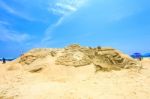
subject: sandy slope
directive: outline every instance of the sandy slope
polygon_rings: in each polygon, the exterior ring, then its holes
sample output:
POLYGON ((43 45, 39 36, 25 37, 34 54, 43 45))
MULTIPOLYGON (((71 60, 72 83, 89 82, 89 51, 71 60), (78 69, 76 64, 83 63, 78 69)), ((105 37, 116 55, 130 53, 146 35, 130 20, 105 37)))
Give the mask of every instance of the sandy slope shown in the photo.
POLYGON ((125 69, 120 71, 102 72, 101 71, 96 73, 95 72, 95 67, 92 65, 85 66, 81 67, 70 67, 66 66, 54 65, 54 63, 50 62, 47 60, 45 60, 45 69, 44 69, 40 72, 35 73, 31 73, 23 69, 19 64, 14 66, 13 68, 9 68, 14 65, 14 63, 0 64, 0 99, 150 99, 150 59, 145 59, 142 61, 143 67, 143 68, 139 73, 135 70, 129 70, 125 69))

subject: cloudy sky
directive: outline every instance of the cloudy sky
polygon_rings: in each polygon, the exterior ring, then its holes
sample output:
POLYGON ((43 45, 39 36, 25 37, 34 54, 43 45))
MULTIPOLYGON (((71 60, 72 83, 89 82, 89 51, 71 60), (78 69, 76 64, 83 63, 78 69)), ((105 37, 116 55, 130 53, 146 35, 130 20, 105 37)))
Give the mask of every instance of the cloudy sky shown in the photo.
POLYGON ((143 53, 150 52, 150 1, 148 0, 0 0, 0 57, 16 57, 22 53, 26 52, 30 49, 40 47, 63 47, 69 44, 75 43, 79 43, 86 46, 110 46, 118 49, 126 53, 130 54, 134 52, 139 52, 143 53))

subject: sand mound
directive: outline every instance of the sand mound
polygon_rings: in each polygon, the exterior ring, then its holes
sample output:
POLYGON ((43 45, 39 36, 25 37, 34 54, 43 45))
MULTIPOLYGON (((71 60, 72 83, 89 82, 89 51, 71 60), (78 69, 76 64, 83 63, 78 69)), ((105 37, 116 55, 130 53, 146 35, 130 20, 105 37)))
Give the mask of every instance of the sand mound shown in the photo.
POLYGON ((124 68, 135 68, 139 67, 139 69, 141 65, 136 61, 130 57, 112 48, 103 48, 99 47, 95 48, 86 47, 82 47, 79 45, 73 44, 75 45, 71 45, 66 48, 65 49, 62 54, 62 55, 57 58, 56 63, 58 65, 75 66, 83 66, 91 64, 94 64, 97 68, 97 70, 114 70, 124 68))
POLYGON ((71 45, 69 46, 63 51, 61 56, 58 56, 57 60, 56 58, 56 65, 60 65, 73 66, 83 66, 91 64, 91 60, 90 59, 84 52, 85 49, 86 51, 86 48, 83 48, 78 45, 71 45))
POLYGON ((135 71, 142 66, 137 61, 117 50, 112 48, 107 48, 99 47, 93 48, 89 47, 85 47, 75 44, 65 47, 61 49, 53 49, 49 48, 45 49, 34 49, 23 55, 14 61, 4 64, 0 64, 0 99, 150 99, 150 90, 149 85, 150 79, 149 81, 150 76, 149 69, 150 71, 149 63, 150 65, 150 60, 142 60, 143 69, 139 72, 135 71), (102 71, 110 71, 108 72, 101 72, 102 71), (114 71, 118 69, 120 71, 114 71), (100 72, 94 72, 99 70, 100 72))
MULTIPOLYGON (((106 71, 115 70, 125 69, 132 68, 141 68, 141 66, 139 62, 124 54, 119 51, 112 48, 105 48, 99 47, 95 48, 87 47, 83 47, 79 45, 75 44, 71 45, 66 47, 67 48, 61 49, 34 49, 23 55, 19 58, 16 61, 22 65, 31 65, 40 61, 43 61, 46 57, 50 57, 49 60, 53 59, 53 61, 56 65, 75 66, 75 67, 84 66, 92 64, 95 65, 96 69, 96 71, 102 70, 106 71)), ((42 70, 42 68, 41 66, 37 66, 36 65, 35 70, 29 70, 32 72, 42 70)))
POLYGON ((34 61, 38 59, 42 59, 46 57, 46 56, 50 56, 54 57, 56 55, 56 51, 53 51, 56 49, 34 49, 28 52, 29 53, 23 54, 18 60, 17 58, 18 63, 19 63, 23 65, 29 65, 34 62, 34 61))

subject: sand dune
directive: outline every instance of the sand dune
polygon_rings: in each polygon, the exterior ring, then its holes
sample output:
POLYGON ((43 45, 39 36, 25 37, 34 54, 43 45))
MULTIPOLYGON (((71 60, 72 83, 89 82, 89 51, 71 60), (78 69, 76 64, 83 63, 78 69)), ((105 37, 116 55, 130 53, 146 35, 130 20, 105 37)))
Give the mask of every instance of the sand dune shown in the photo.
MULTIPOLYGON (((0 64, 0 99, 150 99, 150 59, 145 59, 141 61, 142 67, 138 68, 125 68, 124 63, 120 64, 121 63, 116 63, 117 59, 113 59, 116 65, 117 66, 121 66, 119 70, 114 69, 109 66, 109 70, 104 71, 106 63, 107 65, 111 65, 102 61, 96 64, 92 63, 93 61, 87 58, 86 55, 80 52, 77 52, 74 57, 79 59, 74 61, 75 66, 72 66, 71 63, 66 60, 65 59, 66 63, 60 61, 60 57, 62 58, 63 55, 66 55, 66 51, 67 49, 34 49, 12 62, 9 62, 5 64, 0 64), (83 58, 90 61, 91 63, 82 61, 78 61, 83 58), (96 72, 96 65, 100 64, 101 68, 96 72)), ((124 58, 127 60, 132 60, 136 66, 139 62, 134 60, 128 56, 125 55, 117 51, 121 57, 118 59, 124 58)), ((98 58, 102 60, 102 56, 98 58)), ((70 58, 72 56, 66 56, 70 58)), ((92 59, 96 59, 93 56, 92 59)), ((131 66, 131 64, 125 64, 131 66)), ((67 51, 70 55, 70 49, 69 52, 67 51)), ((103 55, 105 54, 100 54, 103 55)))

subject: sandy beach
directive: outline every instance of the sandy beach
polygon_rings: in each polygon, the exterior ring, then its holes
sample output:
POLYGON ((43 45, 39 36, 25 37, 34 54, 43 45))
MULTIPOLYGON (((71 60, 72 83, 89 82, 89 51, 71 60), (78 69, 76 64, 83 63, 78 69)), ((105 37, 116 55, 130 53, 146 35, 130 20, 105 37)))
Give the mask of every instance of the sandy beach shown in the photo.
POLYGON ((143 67, 139 72, 135 69, 123 69, 118 71, 114 70, 107 72, 102 71, 96 72, 95 73, 95 68, 93 64, 79 67, 56 65, 52 59, 50 61, 50 57, 46 57, 46 58, 39 60, 33 64, 32 65, 24 66, 16 62, 16 60, 12 62, 8 62, 5 64, 0 63, 0 99, 150 99, 150 59, 143 59, 141 62, 143 67), (38 65, 42 64, 42 70, 38 71, 32 71, 29 69, 34 68, 34 65, 38 66, 38 65))
POLYGON ((0 99, 150 99, 150 46, 150 0, 0 0, 0 99))

